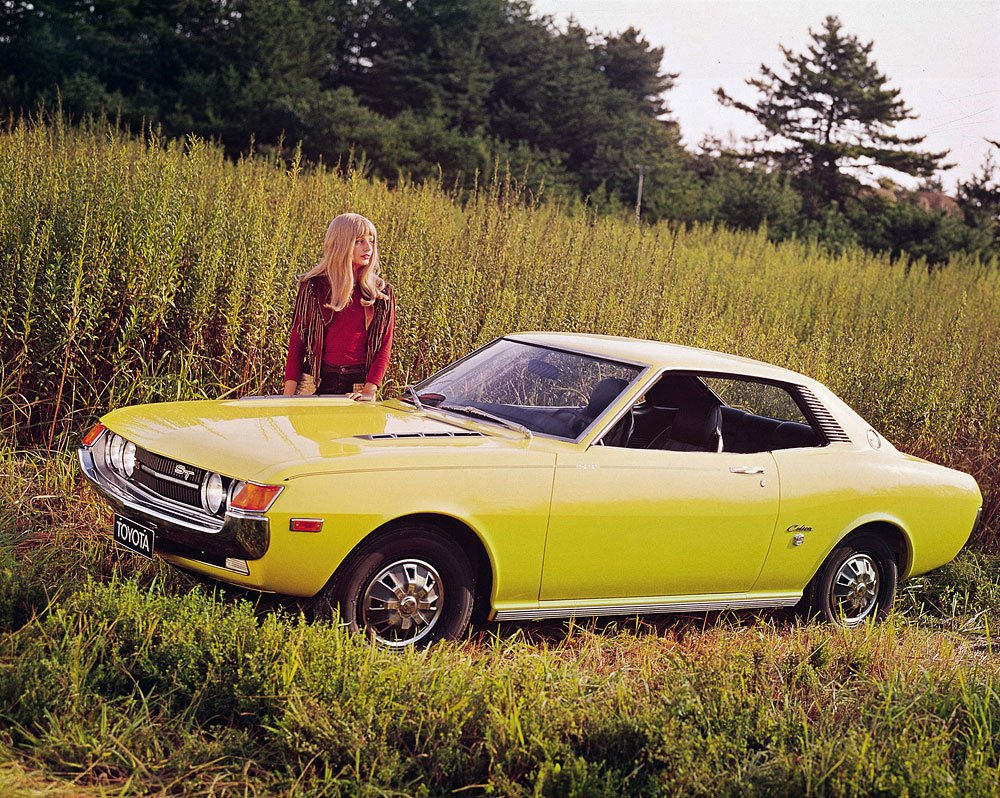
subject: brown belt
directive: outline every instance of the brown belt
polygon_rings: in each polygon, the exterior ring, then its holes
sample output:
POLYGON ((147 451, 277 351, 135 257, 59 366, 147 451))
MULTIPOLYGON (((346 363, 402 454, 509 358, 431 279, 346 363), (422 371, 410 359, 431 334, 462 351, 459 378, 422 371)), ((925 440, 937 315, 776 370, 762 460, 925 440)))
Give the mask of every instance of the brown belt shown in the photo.
POLYGON ((364 368, 363 364, 359 364, 346 366, 335 366, 326 364, 322 364, 322 373, 344 375, 354 373, 362 372, 364 368))

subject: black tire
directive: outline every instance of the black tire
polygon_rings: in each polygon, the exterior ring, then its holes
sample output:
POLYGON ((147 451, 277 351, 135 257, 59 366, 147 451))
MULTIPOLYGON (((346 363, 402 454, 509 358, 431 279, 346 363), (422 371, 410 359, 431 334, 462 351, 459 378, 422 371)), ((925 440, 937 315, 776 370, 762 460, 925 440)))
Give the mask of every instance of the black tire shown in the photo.
POLYGON ((894 597, 898 579, 897 563, 894 554, 881 538, 870 534, 860 534, 845 540, 833 550, 808 587, 806 593, 806 606, 810 613, 828 622, 849 627, 857 626, 870 618, 881 620, 889 613, 894 597))
POLYGON ((353 631, 363 631, 388 648, 423 647, 441 639, 456 640, 465 635, 473 609, 475 592, 474 571, 462 547, 431 526, 414 524, 399 527, 360 546, 348 557, 325 588, 312 602, 313 617, 331 619, 337 611, 341 621, 353 631))

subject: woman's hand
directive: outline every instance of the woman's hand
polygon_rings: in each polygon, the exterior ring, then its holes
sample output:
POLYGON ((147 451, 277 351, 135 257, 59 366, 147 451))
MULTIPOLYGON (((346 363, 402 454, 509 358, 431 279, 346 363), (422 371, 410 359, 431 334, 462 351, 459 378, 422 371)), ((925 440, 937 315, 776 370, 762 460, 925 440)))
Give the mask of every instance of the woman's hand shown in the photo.
POLYGON ((375 401, 378 387, 375 383, 365 383, 363 390, 359 392, 352 392, 349 397, 357 401, 364 401, 371 402, 375 401))
POLYGON ((287 380, 284 382, 283 393, 284 396, 291 396, 295 395, 297 384, 297 380, 287 380))

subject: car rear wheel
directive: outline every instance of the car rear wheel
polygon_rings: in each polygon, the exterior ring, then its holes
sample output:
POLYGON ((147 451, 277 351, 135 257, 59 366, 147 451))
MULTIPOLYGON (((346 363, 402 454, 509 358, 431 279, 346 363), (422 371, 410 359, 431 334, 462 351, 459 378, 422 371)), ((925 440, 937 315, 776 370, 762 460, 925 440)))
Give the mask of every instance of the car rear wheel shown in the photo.
POLYGON ((808 607, 812 613, 829 622, 849 627, 857 626, 870 618, 880 620, 888 614, 894 597, 898 578, 896 561, 892 552, 883 540, 873 535, 858 535, 845 541, 832 552, 812 582, 808 591, 808 607))
POLYGON ((430 526, 409 525, 365 543, 349 556, 328 585, 314 601, 314 617, 332 618, 336 609, 341 620, 353 631, 364 631, 380 644, 390 648, 421 647, 442 639, 460 639, 466 631, 473 609, 475 589, 474 573, 468 558, 460 546, 430 526))

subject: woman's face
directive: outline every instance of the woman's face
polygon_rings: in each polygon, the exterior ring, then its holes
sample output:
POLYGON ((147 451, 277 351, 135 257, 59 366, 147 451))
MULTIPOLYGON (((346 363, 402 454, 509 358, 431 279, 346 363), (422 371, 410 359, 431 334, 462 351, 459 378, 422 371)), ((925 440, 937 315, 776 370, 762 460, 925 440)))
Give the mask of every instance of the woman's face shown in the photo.
POLYGON ((356 238, 354 243, 353 254, 353 265, 357 268, 369 265, 374 251, 374 236, 366 233, 356 238))

